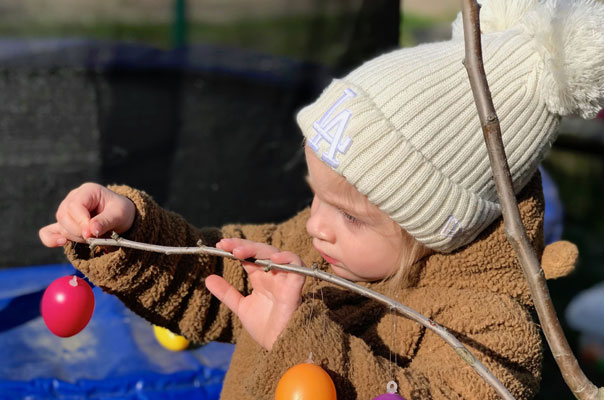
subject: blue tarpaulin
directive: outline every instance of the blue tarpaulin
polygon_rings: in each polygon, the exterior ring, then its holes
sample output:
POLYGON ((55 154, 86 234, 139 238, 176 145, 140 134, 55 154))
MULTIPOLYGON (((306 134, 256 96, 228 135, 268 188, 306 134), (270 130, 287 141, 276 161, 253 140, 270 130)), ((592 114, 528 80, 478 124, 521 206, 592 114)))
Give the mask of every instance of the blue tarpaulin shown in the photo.
POLYGON ((40 315, 39 306, 44 289, 58 277, 72 275, 77 271, 70 265, 47 265, 0 270, 0 399, 80 399, 84 398, 103 399, 192 399, 201 400, 218 399, 224 377, 232 352, 232 344, 213 343, 191 350, 172 352, 164 348, 156 341, 151 324, 131 312, 115 297, 94 288, 95 309, 89 325, 75 336, 68 338, 55 337, 46 327, 40 315))

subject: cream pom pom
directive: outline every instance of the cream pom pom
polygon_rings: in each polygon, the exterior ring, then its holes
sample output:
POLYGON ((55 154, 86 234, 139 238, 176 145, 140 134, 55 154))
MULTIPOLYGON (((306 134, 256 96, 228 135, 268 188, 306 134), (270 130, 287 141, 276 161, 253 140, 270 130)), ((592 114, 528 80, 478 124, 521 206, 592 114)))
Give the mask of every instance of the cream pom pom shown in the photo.
MULTIPOLYGON (((541 56, 542 64, 538 67, 541 71, 541 95, 550 112, 563 116, 576 115, 586 118, 593 118, 604 106, 604 4, 597 0, 482 0, 480 15, 481 32, 484 34, 512 29, 516 29, 525 33, 535 44, 535 49, 541 56)), ((453 24, 453 38, 463 38, 463 29, 460 14, 453 24)))
MULTIPOLYGON (((480 20, 481 34, 497 32, 508 30, 515 26, 522 20, 529 10, 537 4, 537 0, 477 0, 481 6, 480 11, 480 20)), ((460 12, 456 19, 452 24, 452 36, 454 39, 463 38, 463 24, 460 12)))

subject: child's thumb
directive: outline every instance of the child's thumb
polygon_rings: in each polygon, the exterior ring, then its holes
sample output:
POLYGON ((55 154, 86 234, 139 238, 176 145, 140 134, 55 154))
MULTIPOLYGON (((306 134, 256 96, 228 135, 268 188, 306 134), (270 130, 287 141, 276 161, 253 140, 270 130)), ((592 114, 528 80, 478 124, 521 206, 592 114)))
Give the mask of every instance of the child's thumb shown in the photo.
POLYGON ((106 227, 108 224, 105 218, 99 217, 101 216, 97 216, 90 220, 88 227, 91 235, 96 237, 100 237, 101 236, 107 231, 106 227))
POLYGON ((110 210, 105 210, 105 211, 97 215, 90 220, 89 225, 90 233, 96 237, 100 237, 109 232, 113 231, 117 231, 117 233, 123 233, 119 231, 120 223, 118 214, 113 212, 110 210))

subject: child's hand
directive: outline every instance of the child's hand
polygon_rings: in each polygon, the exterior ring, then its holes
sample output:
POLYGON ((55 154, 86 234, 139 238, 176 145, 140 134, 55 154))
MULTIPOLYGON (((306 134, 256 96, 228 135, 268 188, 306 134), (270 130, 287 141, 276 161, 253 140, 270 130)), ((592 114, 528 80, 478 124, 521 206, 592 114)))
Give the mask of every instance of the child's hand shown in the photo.
POLYGON ((132 225, 135 217, 135 206, 129 199, 110 190, 101 185, 93 183, 85 183, 68 194, 59 206, 56 215, 57 222, 46 226, 40 229, 39 236, 43 244, 49 247, 63 246, 67 240, 78 242, 83 242, 88 238, 92 236, 98 237, 107 232, 114 231, 120 234, 127 231, 132 225))
MULTIPOLYGON (((221 277, 214 275, 208 276, 205 281, 208 289, 213 294, 237 315, 252 338, 266 349, 270 351, 276 339, 286 326, 291 316, 301 303, 301 293, 305 279, 303 275, 274 270, 267 272, 260 266, 244 261, 243 266, 249 276, 253 289, 252 293, 245 297, 221 277)), ((290 264, 303 265, 299 257, 291 252, 281 252, 276 248, 266 244, 257 243, 241 239, 222 239, 216 246, 221 249, 230 252, 240 259, 245 259, 251 257, 258 259, 269 259, 276 264, 290 264)))

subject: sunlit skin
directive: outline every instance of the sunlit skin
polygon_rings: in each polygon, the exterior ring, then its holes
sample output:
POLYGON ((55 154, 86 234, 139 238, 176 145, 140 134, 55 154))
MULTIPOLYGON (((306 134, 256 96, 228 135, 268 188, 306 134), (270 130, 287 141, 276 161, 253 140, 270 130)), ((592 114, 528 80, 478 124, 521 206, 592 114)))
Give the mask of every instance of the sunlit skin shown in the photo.
POLYGON ((306 229, 313 239, 313 245, 333 268, 333 272, 339 276, 354 281, 373 281, 385 278, 393 274, 400 268, 403 251, 403 233, 400 226, 370 202, 341 176, 325 164, 306 146, 305 150, 309 176, 309 181, 314 193, 311 209, 311 216, 307 222, 306 229))

